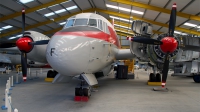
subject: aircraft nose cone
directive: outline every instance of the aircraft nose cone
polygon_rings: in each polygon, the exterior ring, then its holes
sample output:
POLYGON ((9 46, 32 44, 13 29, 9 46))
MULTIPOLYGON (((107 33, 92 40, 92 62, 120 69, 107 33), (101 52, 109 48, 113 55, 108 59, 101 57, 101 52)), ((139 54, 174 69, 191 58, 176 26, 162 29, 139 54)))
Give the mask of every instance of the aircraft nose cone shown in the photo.
POLYGON ((161 45, 160 46, 161 50, 166 53, 168 52, 171 53, 175 51, 177 49, 178 43, 176 39, 172 37, 165 37, 161 40, 163 44, 161 45))
POLYGON ((32 39, 28 37, 21 37, 23 38, 19 38, 16 42, 16 45, 20 51, 26 52, 27 53, 31 51, 33 47, 34 46, 28 43, 33 41, 32 40, 32 39))

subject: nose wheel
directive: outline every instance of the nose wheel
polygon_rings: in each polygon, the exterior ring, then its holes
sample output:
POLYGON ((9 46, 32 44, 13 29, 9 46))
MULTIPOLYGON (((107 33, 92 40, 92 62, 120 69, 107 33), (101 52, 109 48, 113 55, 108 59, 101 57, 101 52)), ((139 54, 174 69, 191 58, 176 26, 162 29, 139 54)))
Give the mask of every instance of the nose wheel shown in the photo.
POLYGON ((75 90, 75 96, 85 96, 90 97, 91 95, 91 91, 90 87, 76 87, 75 90))
POLYGON ((193 78, 194 82, 199 83, 200 83, 200 74, 198 75, 193 75, 193 78))
POLYGON ((83 96, 90 97, 91 95, 91 85, 90 87, 82 77, 80 74, 80 81, 81 79, 80 85, 78 85, 75 89, 75 96, 83 96))

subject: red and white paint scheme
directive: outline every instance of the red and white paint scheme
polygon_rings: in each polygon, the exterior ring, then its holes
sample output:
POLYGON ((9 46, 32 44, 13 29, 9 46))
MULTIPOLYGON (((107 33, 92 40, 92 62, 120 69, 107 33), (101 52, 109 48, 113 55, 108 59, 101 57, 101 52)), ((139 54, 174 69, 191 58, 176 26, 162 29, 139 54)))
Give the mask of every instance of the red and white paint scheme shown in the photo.
POLYGON ((50 40, 48 44, 46 52, 46 56, 47 60, 51 67, 63 75, 74 76, 78 75, 82 73, 88 74, 92 74, 97 72, 112 64, 114 61, 114 59, 125 58, 127 53, 128 58, 129 57, 134 55, 128 50, 119 50, 120 46, 116 33, 112 24, 108 20, 101 16, 93 13, 81 13, 69 18, 66 23, 62 30, 54 34, 50 40))

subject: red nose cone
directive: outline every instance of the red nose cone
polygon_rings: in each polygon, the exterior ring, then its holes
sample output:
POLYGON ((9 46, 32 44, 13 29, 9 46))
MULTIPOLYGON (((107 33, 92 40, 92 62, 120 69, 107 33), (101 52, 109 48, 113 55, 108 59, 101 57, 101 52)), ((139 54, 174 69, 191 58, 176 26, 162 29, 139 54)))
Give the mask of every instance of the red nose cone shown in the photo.
POLYGON ((30 45, 27 43, 32 42, 32 41, 33 40, 28 37, 21 37, 23 38, 19 38, 16 42, 16 44, 19 49, 20 50, 27 53, 31 51, 33 47, 33 45, 30 45))
POLYGON ((161 40, 163 43, 164 44, 160 45, 161 50, 166 53, 168 52, 172 53, 173 52, 177 49, 178 43, 176 39, 172 37, 165 37, 161 40))

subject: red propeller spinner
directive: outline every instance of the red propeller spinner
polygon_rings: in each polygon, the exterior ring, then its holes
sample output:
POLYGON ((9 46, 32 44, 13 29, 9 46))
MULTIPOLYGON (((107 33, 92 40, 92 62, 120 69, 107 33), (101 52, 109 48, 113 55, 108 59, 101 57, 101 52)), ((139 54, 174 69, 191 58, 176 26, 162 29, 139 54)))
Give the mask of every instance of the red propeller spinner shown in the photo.
POLYGON ((165 37, 161 40, 163 44, 161 45, 160 46, 161 50, 165 53, 170 52, 168 53, 172 53, 177 49, 178 43, 176 39, 172 37, 165 37))
POLYGON ((27 53, 31 51, 33 47, 33 45, 29 44, 29 43, 34 41, 28 37, 21 37, 23 38, 19 38, 16 42, 16 45, 20 51, 27 53))

